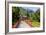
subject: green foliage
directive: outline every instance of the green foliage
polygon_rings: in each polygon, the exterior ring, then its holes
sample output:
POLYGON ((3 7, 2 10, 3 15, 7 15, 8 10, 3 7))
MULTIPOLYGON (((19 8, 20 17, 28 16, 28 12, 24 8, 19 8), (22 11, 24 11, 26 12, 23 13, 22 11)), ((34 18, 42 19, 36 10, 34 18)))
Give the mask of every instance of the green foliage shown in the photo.
POLYGON ((27 16, 27 11, 21 7, 20 8, 20 13, 19 11, 20 15, 25 16, 27 16))
POLYGON ((16 22, 18 19, 19 21, 19 11, 20 11, 19 7, 12 7, 12 19, 13 25, 15 21, 16 22))
POLYGON ((27 13, 27 19, 31 18, 30 17, 29 13, 27 13))
POLYGON ((33 21, 32 23, 32 27, 40 27, 40 23, 36 21, 33 21))
POLYGON ((40 10, 38 9, 35 13, 31 13, 30 19, 31 17, 32 21, 36 21, 40 22, 40 10))
POLYGON ((36 21, 40 22, 40 9, 38 9, 35 14, 36 18, 36 21))

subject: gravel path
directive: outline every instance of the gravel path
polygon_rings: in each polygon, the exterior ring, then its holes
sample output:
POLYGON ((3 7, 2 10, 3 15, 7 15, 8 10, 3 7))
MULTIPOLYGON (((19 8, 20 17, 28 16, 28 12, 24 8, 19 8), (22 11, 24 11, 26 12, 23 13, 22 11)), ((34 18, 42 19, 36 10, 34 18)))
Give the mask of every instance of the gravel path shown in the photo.
POLYGON ((18 27, 19 28, 30 28, 30 27, 25 21, 21 21, 18 27))

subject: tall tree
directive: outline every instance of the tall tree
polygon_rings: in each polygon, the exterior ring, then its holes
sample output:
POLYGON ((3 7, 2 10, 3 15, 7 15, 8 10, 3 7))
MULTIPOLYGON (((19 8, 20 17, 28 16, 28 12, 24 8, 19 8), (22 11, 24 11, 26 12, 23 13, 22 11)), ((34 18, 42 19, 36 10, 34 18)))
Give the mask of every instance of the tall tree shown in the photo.
POLYGON ((18 19, 19 21, 19 11, 20 11, 19 7, 12 7, 12 17, 13 25, 15 21, 16 22, 18 19))

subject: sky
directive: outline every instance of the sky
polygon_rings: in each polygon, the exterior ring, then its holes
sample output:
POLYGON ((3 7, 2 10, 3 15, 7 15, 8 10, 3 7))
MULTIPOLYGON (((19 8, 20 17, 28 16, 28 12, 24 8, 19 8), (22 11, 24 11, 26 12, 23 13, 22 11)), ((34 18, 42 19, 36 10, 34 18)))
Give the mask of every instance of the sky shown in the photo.
POLYGON ((38 7, 24 7, 24 9, 34 10, 33 11, 35 12, 40 8, 38 7))

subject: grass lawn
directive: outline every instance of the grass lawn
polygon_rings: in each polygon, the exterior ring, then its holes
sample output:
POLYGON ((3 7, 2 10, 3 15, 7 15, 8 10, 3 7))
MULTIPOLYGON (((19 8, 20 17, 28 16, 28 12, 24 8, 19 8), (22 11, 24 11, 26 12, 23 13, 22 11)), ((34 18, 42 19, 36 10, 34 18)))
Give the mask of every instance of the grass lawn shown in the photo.
POLYGON ((40 22, 33 21, 32 23, 32 27, 40 27, 40 22))

